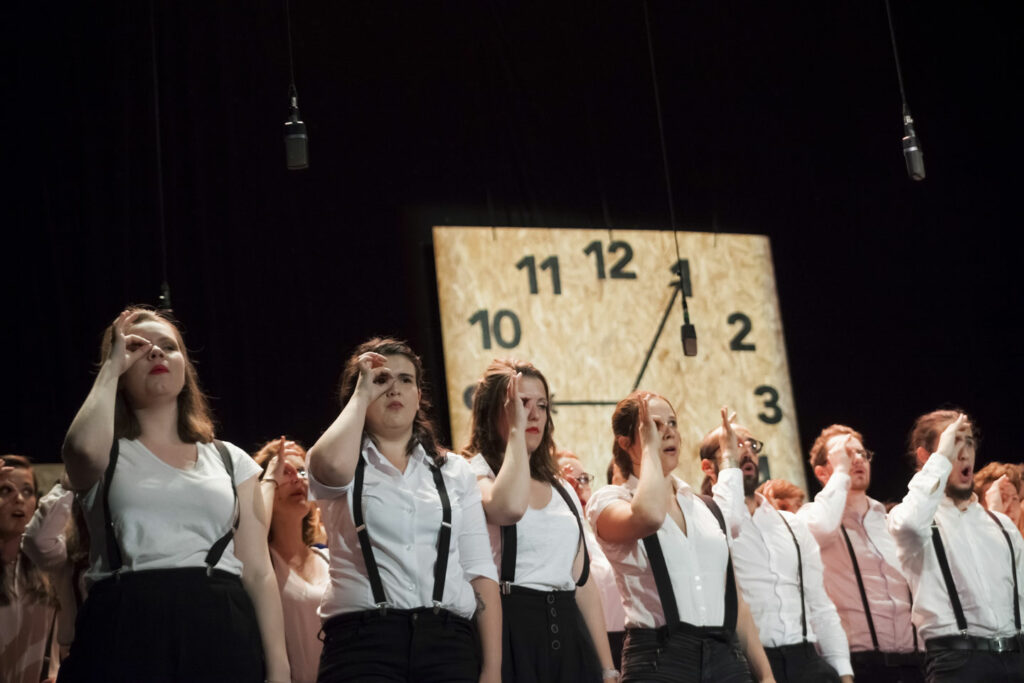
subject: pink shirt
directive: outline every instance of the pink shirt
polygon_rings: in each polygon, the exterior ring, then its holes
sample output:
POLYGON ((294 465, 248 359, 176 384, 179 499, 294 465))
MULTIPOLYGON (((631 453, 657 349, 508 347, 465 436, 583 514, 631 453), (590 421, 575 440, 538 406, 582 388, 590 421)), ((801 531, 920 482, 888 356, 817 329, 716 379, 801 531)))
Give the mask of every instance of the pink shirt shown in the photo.
MULTIPOLYGON (((879 501, 868 498, 869 508, 863 516, 845 505, 850 486, 850 476, 835 472, 813 502, 803 506, 797 514, 807 525, 818 542, 825 570, 824 577, 825 588, 837 609, 852 652, 874 650, 872 640, 849 550, 839 525, 845 528, 857 558, 880 649, 886 652, 910 652, 914 650, 914 636, 911 624, 910 587, 900 571, 897 546, 888 531, 885 508, 879 501)), ((923 650, 923 641, 918 640, 918 648, 923 650)))

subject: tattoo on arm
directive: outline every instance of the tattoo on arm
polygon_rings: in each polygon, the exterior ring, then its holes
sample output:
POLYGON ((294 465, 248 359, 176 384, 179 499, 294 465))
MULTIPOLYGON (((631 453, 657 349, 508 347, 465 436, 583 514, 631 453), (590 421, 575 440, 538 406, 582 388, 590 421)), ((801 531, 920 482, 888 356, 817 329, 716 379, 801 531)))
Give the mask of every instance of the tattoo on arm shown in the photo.
POLYGON ((474 590, 474 592, 476 599, 477 608, 477 612, 481 612, 485 610, 486 606, 479 592, 474 590))

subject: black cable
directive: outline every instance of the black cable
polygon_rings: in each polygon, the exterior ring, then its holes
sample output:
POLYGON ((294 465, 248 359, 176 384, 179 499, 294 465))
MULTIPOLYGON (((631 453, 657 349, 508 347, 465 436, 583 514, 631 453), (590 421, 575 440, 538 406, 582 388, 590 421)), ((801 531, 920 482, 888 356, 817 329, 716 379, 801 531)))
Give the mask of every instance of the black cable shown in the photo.
POLYGON ((297 99, 297 89, 295 83, 293 50, 289 0, 284 0, 287 36, 287 40, 289 60, 290 81, 289 90, 289 97, 297 99))
POLYGON ((645 26, 652 81, 656 110, 661 150, 663 161, 663 170, 665 179, 671 229, 676 230, 675 211, 665 139, 659 88, 655 65, 655 60, 649 19, 648 4, 646 0, 643 4, 645 26))
POLYGON ((907 104, 901 70, 893 24, 889 0, 885 0, 885 5, 887 14, 888 24, 893 52, 902 104, 904 108, 907 108, 907 104))
POLYGON ((162 280, 160 300, 161 308, 167 309, 171 308, 168 279, 166 230, 165 219, 164 184, 162 166, 162 148, 160 115, 158 66, 156 40, 155 19, 155 0, 150 0, 150 20, 152 75, 154 110, 154 122, 156 150, 157 189, 158 209, 158 220, 160 243, 162 280))

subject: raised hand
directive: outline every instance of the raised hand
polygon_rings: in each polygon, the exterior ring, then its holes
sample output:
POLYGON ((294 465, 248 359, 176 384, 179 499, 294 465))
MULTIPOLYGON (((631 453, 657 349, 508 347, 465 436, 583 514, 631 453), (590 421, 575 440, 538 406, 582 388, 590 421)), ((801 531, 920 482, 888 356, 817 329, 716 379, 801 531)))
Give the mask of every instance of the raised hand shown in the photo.
POLYGON ((719 446, 722 457, 722 467, 739 467, 740 451, 738 437, 736 436, 733 425, 736 418, 736 412, 730 413, 727 406, 722 406, 720 410, 722 425, 719 435, 719 446))
POLYGON ((524 434, 528 418, 528 413, 525 404, 520 395, 522 377, 522 373, 517 373, 514 375, 510 376, 508 380, 507 391, 504 403, 505 418, 507 423, 511 429, 515 429, 519 434, 524 434))
POLYGON ((283 479, 286 460, 286 454, 285 450, 286 438, 281 436, 277 445, 277 455, 273 456, 267 466, 266 473, 263 478, 264 481, 270 481, 279 484, 283 479))
POLYGON ((850 434, 830 438, 827 456, 827 460, 832 467, 834 472, 849 473, 852 462, 852 457, 849 446, 850 434))
POLYGON ((373 352, 365 352, 358 357, 357 362, 360 372, 355 391, 361 391, 372 402, 389 390, 396 379, 390 368, 386 367, 387 359, 384 355, 373 352))
POLYGON ((112 324, 110 329, 111 339, 111 350, 106 363, 117 376, 121 375, 152 349, 153 343, 137 335, 124 333, 138 316, 138 312, 122 311, 112 324))
POLYGON ((938 446, 936 452, 941 454, 948 459, 951 463, 956 461, 961 447, 965 441, 968 429, 970 428, 966 415, 960 413, 957 418, 945 428, 939 438, 938 446))
POLYGON ((650 396, 645 396, 639 406, 637 425, 637 438, 640 444, 642 453, 647 449, 657 457, 661 451, 661 431, 664 426, 657 420, 651 416, 649 408, 650 396))

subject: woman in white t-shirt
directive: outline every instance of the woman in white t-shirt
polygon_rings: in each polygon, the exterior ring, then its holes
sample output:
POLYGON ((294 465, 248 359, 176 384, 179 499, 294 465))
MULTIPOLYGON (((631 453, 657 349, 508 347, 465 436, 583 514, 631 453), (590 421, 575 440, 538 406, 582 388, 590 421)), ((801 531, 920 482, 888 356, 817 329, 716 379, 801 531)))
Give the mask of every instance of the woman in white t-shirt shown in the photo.
POLYGON ((283 637, 281 605, 268 555, 262 500, 257 493, 258 466, 240 448, 214 439, 211 416, 178 328, 164 312, 135 308, 122 312, 104 335, 101 367, 91 390, 70 427, 62 450, 70 484, 81 503, 90 536, 89 594, 78 615, 75 640, 59 674, 59 681, 288 681, 289 671, 283 637))
POLYGON ((497 359, 488 366, 473 395, 471 439, 463 451, 476 474, 488 522, 495 565, 499 566, 503 611, 502 679, 507 683, 527 683, 617 680, 619 673, 615 670, 606 634, 600 594, 595 581, 588 581, 589 569, 582 527, 582 509, 574 490, 558 476, 546 378, 530 363, 497 359))
POLYGON ((404 342, 376 337, 357 348, 346 365, 341 382, 342 412, 307 454, 310 494, 320 504, 330 552, 330 584, 320 607, 325 640, 317 679, 322 682, 405 681, 421 683, 497 683, 500 679, 500 601, 479 492, 467 462, 438 448, 423 394, 422 363, 404 342))
MULTIPOLYGON (((675 412, 665 398, 649 392, 636 391, 618 403, 612 418, 615 463, 628 479, 622 486, 606 486, 593 494, 586 512, 615 574, 626 615, 626 635, 622 658, 622 682, 665 681, 737 683, 751 681, 750 667, 759 681, 774 680, 748 608, 736 590, 723 520, 713 501, 702 500, 690 486, 673 475, 679 459, 679 435, 675 412)), ((736 450, 736 440, 723 408, 723 448, 736 450)))
POLYGON ((287 652, 291 670, 291 683, 315 683, 322 647, 319 637, 321 621, 317 611, 329 584, 328 555, 325 549, 313 547, 316 533, 316 507, 308 498, 309 489, 305 465, 306 451, 300 444, 282 437, 265 444, 252 458, 265 470, 260 480, 260 491, 271 520, 268 539, 271 558, 281 595, 287 652))

